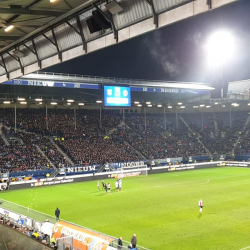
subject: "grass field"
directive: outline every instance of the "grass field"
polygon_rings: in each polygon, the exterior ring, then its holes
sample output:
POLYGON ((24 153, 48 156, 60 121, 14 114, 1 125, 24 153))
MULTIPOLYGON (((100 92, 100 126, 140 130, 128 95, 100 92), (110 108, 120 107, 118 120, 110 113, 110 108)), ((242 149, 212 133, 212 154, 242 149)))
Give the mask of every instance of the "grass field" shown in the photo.
MULTIPOLYGON (((97 190, 96 181, 69 184, 47 187, 42 187, 4 192, 0 193, 0 200, 7 200, 25 207, 31 207, 36 210, 54 217, 54 212, 57 206, 61 209, 61 219, 62 219, 117 237, 121 236, 129 241, 133 233, 137 233, 138 244, 153 250, 198 250, 212 249, 225 250, 234 249, 239 250, 250 246, 250 168, 217 168, 159 174, 127 178, 123 178, 123 190, 119 192, 113 191, 109 194, 97 190), (202 198, 204 203, 203 214, 199 214, 198 201, 202 198)), ((107 180, 114 188, 115 179, 107 180)), ((18 208, 14 205, 10 205, 13 210, 18 208)))

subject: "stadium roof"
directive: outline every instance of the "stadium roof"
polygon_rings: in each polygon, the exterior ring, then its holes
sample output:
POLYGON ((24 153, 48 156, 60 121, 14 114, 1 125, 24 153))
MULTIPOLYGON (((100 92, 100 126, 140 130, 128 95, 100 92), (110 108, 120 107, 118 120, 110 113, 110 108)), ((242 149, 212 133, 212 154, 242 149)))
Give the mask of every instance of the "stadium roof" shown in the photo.
POLYGON ((52 3, 47 0, 11 0, 9 1, 0 1, 0 82, 16 78, 21 76, 85 54, 117 43, 170 24, 224 5, 236 1, 234 0, 215 0, 211 1, 201 0, 173 0, 169 1, 163 0, 78 0, 71 1, 67 0, 56 0, 52 3), (97 17, 108 25, 97 31, 91 32, 87 20, 93 18, 93 13, 94 9, 98 13, 97 17), (13 24, 13 28, 6 32, 5 28, 9 27, 13 24), (115 9, 107 4, 116 5, 115 9))
POLYGON ((0 1, 0 47, 1 49, 12 44, 14 41, 21 40, 25 36, 29 34, 35 33, 37 29, 41 27, 60 16, 66 13, 70 10, 77 7, 85 2, 89 2, 86 0, 76 0, 72 1, 66 0, 58 0, 54 2, 39 0, 16 0, 6 1, 2 0, 4 1, 0 1), (11 25, 15 27, 6 33, 5 28, 11 25))
POLYGON ((206 83, 186 82, 163 81, 157 80, 130 79, 110 77, 87 76, 79 75, 64 74, 45 72, 38 72, 36 73, 29 74, 20 78, 15 80, 21 82, 21 80, 30 80, 51 82, 65 82, 75 84, 73 83, 88 84, 106 84, 125 85, 145 87, 173 88, 181 89, 196 90, 206 90, 210 91, 215 89, 209 85, 211 84, 206 83))

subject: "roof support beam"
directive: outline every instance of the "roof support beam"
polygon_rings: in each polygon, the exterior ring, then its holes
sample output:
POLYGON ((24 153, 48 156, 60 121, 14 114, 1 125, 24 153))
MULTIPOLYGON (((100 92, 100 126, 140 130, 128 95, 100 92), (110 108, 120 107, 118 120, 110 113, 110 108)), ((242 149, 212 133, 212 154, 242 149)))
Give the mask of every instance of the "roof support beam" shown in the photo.
POLYGON ((60 61, 62 61, 62 54, 59 49, 57 41, 53 28, 51 29, 52 33, 52 34, 54 41, 53 41, 47 36, 43 33, 42 35, 56 47, 58 54, 58 58, 59 56, 60 61))
POLYGON ((211 11, 212 9, 212 0, 207 0, 207 3, 206 3, 211 11))
POLYGON ((111 23, 112 29, 114 33, 114 38, 116 41, 117 43, 118 41, 118 32, 115 26, 112 16, 113 15, 109 12, 110 13, 110 17, 107 16, 97 5, 98 4, 93 3, 94 6, 97 10, 107 21, 111 23))
POLYGON ((1 40, 9 40, 13 41, 18 39, 24 36, 8 36, 4 35, 2 36, 1 34, 0 39, 1 40))
POLYGON ((32 40, 32 44, 34 48, 34 51, 28 46, 23 42, 22 44, 30 51, 36 56, 38 63, 38 64, 41 70, 41 61, 39 59, 36 48, 34 42, 33 38, 32 40))
POLYGON ((58 53, 58 58, 59 56, 60 61, 62 61, 62 54, 59 48, 56 36, 53 28, 50 30, 52 30, 53 40, 54 38, 56 48, 58 53))
POLYGON ((36 57, 37 57, 38 65, 40 69, 42 68, 41 61, 39 57, 36 45, 34 41, 34 39, 32 39, 32 43, 36 57))
POLYGON ((1 63, 0 65, 4 68, 8 79, 10 79, 8 70, 7 69, 5 61, 2 54, 1 53, 1 57, 3 65, 1 63))
POLYGON ((17 58, 8 52, 6 53, 9 55, 15 60, 19 63, 22 75, 23 73, 24 75, 24 68, 19 57, 17 55, 17 58))
POLYGON ((65 22, 81 37, 82 42, 84 51, 87 53, 87 44, 84 36, 81 22, 79 17, 77 14, 76 21, 77 19, 77 24, 79 31, 68 21, 65 22))
POLYGON ((0 13, 3 14, 11 14, 28 15, 35 15, 48 16, 52 16, 57 17, 65 13, 66 12, 54 11, 39 10, 35 10, 24 8, 0 8, 0 13))
POLYGON ((156 27, 157 29, 159 25, 158 15, 155 10, 155 8, 153 0, 145 0, 150 6, 152 10, 153 15, 154 23, 156 27))

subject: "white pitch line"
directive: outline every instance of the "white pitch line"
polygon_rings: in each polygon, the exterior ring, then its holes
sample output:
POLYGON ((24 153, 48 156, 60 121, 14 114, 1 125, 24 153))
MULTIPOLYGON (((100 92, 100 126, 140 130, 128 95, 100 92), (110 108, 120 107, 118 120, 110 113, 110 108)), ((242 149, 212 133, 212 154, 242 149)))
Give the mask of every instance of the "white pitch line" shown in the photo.
POLYGON ((240 249, 241 250, 249 249, 250 247, 249 245, 248 247, 240 249))
POLYGON ((33 209, 27 207, 13 202, 0 198, 0 200, 2 200, 8 203, 12 203, 13 204, 24 208, 28 210, 28 209, 31 210, 32 210, 41 214, 43 214, 50 217, 53 217, 53 215, 51 215, 41 212, 37 210, 33 209))
MULTIPOLYGON (((12 202, 6 200, 1 198, 0 200, 2 200, 6 202, 11 203, 18 206, 22 207, 26 209, 28 209, 28 207, 26 207, 22 205, 12 202)), ((68 221, 62 219, 63 221, 73 224, 77 226, 82 227, 86 229, 89 229, 90 231, 94 231, 93 230, 79 225, 68 221)), ((51 217, 52 217, 54 216, 41 212, 40 211, 29 208, 30 209, 28 210, 32 210, 34 211, 45 215, 51 217)), ((94 230, 95 232, 106 235, 115 239, 117 237, 112 236, 99 232, 95 230, 94 230)), ((151 250, 144 247, 138 245, 139 247, 144 249, 147 250, 151 250)), ((7 208, 6 210, 8 210, 7 208)))

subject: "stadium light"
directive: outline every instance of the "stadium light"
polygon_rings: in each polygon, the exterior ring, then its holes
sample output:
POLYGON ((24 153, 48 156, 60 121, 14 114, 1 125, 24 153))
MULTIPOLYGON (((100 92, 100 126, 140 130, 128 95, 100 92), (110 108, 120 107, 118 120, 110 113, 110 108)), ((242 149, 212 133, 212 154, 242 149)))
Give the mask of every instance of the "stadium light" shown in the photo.
POLYGON ((150 105, 152 103, 150 102, 146 102, 147 105, 150 105))
POLYGON ((141 102, 135 101, 134 104, 139 104, 141 102))
POLYGON ((162 105, 160 104, 158 105, 156 106, 158 107, 162 107, 162 105))
POLYGON ((237 103, 232 103, 231 105, 235 107, 238 107, 240 105, 237 103))
POLYGON ((68 99, 67 102, 69 103, 73 103, 75 101, 71 99, 68 99))
POLYGON ((18 97, 17 100, 20 101, 25 101, 25 98, 18 97))
POLYGON ((25 105, 28 103, 25 101, 21 101, 20 104, 25 105))
POLYGON ((143 105, 139 104, 136 106, 140 107, 143 105))
POLYGON ((36 98, 35 101, 40 102, 43 100, 40 98, 36 98))
POLYGON ((10 104, 12 102, 8 101, 3 101, 4 104, 10 104))
POLYGON ((205 106, 204 104, 202 104, 198 106, 202 107, 206 107, 205 106))
POLYGON ((51 105, 57 105, 57 102, 51 102, 51 105))
POLYGON ((180 106, 181 110, 182 109, 186 108, 186 106, 180 106))
POLYGON ((14 25, 10 25, 4 29, 6 33, 7 32, 8 32, 14 28, 14 25))
POLYGON ((149 103, 148 107, 152 107, 151 103, 150 105, 149 103))
POLYGON ((102 103, 102 101, 101 100, 97 100, 96 103, 102 103))
POLYGON ((43 103, 44 102, 39 102, 39 105, 42 105, 43 103))
POLYGON ((180 102, 176 103, 179 105, 182 105, 182 103, 180 102))
POLYGON ((78 103, 79 106, 84 106, 84 103, 78 103))
POLYGON ((210 108, 212 106, 207 105, 209 106, 206 106, 206 108, 210 108))
POLYGON ((210 36, 206 45, 209 66, 210 65, 214 67, 217 67, 224 64, 225 63, 230 60, 234 52, 234 40, 232 34, 226 31, 219 31, 210 36))
POLYGON ((71 105, 71 103, 67 103, 67 105, 71 105))
POLYGON ((166 107, 170 109, 173 107, 171 106, 166 107))

